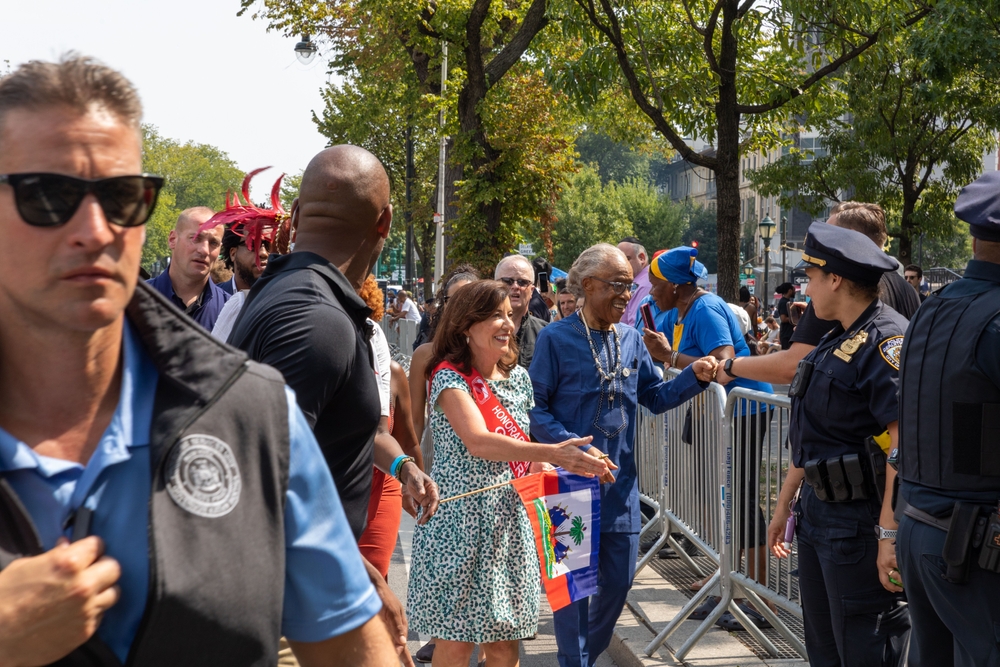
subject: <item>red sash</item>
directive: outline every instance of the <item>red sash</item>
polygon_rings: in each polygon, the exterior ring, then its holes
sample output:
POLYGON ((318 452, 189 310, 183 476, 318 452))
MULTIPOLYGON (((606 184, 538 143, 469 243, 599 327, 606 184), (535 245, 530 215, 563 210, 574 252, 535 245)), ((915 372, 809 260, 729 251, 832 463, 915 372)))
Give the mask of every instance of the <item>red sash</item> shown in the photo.
MULTIPOLYGON (((442 361, 435 368, 431 376, 431 381, 436 373, 442 369, 449 369, 459 374, 467 383, 489 431, 503 435, 524 442, 529 442, 529 438, 509 414, 490 389, 488 384, 479 371, 473 367, 471 375, 464 373, 455 365, 447 361, 442 361)), ((510 461, 509 465, 515 478, 524 477, 528 472, 530 462, 522 461, 510 461)))

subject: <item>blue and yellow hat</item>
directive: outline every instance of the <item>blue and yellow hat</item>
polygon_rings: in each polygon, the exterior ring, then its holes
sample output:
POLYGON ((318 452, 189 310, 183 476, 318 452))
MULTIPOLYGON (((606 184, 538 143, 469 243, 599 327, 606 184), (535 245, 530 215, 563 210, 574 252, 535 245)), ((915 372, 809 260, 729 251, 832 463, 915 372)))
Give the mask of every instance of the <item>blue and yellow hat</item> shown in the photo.
POLYGON ((688 284, 695 283, 699 280, 706 279, 708 274, 704 265, 695 259, 698 253, 697 248, 682 246, 671 249, 656 256, 650 267, 650 272, 658 278, 676 284, 688 284))
POLYGON ((868 237, 858 232, 821 222, 814 222, 809 226, 802 253, 802 260, 795 268, 814 266, 862 284, 877 284, 883 273, 896 270, 899 262, 887 255, 868 237))

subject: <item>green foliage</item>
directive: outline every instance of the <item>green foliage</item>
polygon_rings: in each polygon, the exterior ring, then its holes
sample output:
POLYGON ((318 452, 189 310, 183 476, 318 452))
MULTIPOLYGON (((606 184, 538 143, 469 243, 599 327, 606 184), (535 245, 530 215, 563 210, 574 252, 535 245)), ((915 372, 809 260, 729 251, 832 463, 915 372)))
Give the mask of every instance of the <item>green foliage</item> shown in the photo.
POLYGON ((287 175, 283 180, 280 191, 280 200, 284 209, 290 214, 292 202, 298 197, 302 179, 303 172, 301 170, 298 174, 292 175, 287 175))
MULTIPOLYGON (((532 0, 488 3, 478 42, 471 44, 467 32, 475 2, 414 3, 407 0, 351 0, 335 3, 314 3, 303 0, 241 0, 241 14, 247 12, 288 36, 309 33, 331 54, 330 69, 344 80, 326 91, 326 108, 316 120, 326 137, 362 144, 389 163, 395 190, 399 194, 401 131, 408 119, 414 128, 416 177, 412 216, 427 275, 431 258, 421 239, 434 239, 431 222, 437 178, 436 159, 440 136, 436 123, 438 110, 445 112, 446 135, 456 140, 448 163, 463 166, 457 201, 451 199, 450 182, 447 187, 451 233, 450 258, 491 269, 504 252, 528 236, 549 237, 552 205, 565 181, 575 169, 573 109, 547 86, 541 74, 537 52, 476 91, 467 86, 467 53, 479 50, 484 64, 491 62, 519 31, 532 0), (459 128, 460 102, 463 90, 474 107, 475 129, 459 128), (439 79, 443 40, 450 44, 447 94, 441 95, 439 79)), ((389 238, 389 248, 399 241, 395 231, 389 238)), ((396 200, 397 221, 403 211, 396 200)))
POLYGON ((830 155, 818 157, 792 148, 788 156, 749 175, 762 196, 780 195, 783 207, 797 206, 816 214, 831 201, 847 198, 878 203, 886 210, 890 234, 897 238, 893 248, 904 264, 914 262, 914 243, 923 235, 926 248, 937 247, 936 258, 950 266, 962 266, 967 258, 962 240, 968 229, 956 226, 952 208, 959 189, 976 178, 982 170, 983 154, 996 148, 996 132, 1000 127, 1000 90, 985 70, 968 67, 941 80, 930 79, 924 74, 933 67, 917 53, 929 30, 938 31, 940 26, 929 23, 907 39, 900 37, 884 42, 853 63, 847 70, 842 91, 853 116, 843 117, 838 107, 808 117, 808 124, 823 135, 830 155))
POLYGON ((207 206, 219 211, 224 207, 227 192, 238 190, 245 174, 225 152, 214 146, 191 142, 181 143, 173 139, 162 137, 155 126, 143 125, 143 167, 145 171, 165 176, 167 180, 165 188, 175 195, 177 209, 182 210, 196 206, 207 206))
POLYGON ((555 250, 553 260, 554 265, 567 270, 583 250, 597 243, 606 242, 616 245, 623 237, 633 235, 635 229, 627 217, 618 185, 613 182, 603 187, 598 171, 591 166, 584 166, 571 180, 570 185, 556 205, 556 220, 553 233, 555 250))
POLYGON ((180 212, 176 205, 176 199, 173 193, 165 188, 159 194, 156 207, 152 215, 145 225, 146 237, 143 247, 141 264, 148 270, 157 261, 170 255, 171 253, 168 243, 168 237, 170 232, 174 227, 180 212))
POLYGON ((576 148, 583 164, 596 164, 603 183, 614 181, 620 183, 634 179, 647 179, 650 171, 649 157, 631 149, 628 145, 615 141, 605 134, 588 131, 577 138, 576 148))
POLYGON ((191 142, 183 143, 161 136, 155 126, 143 124, 143 171, 166 177, 165 185, 159 196, 157 207, 146 227, 146 242, 143 249, 142 265, 148 269, 154 262, 170 255, 167 238, 182 210, 197 206, 207 206, 216 210, 224 209, 226 192, 239 190, 244 174, 226 153, 213 146, 191 142))
POLYGON ((724 297, 735 298, 738 287, 740 224, 739 155, 772 148, 779 144, 790 119, 813 114, 838 103, 838 86, 833 77, 840 67, 881 39, 904 31, 931 10, 931 0, 842 0, 832 5, 826 0, 784 0, 777 2, 722 0, 691 1, 655 0, 574 0, 559 18, 562 34, 568 45, 565 59, 549 63, 548 74, 582 109, 622 107, 609 91, 629 91, 634 112, 620 114, 627 128, 637 108, 682 157, 715 172, 718 195, 719 289, 724 297), (714 156, 701 155, 692 148, 692 138, 712 144, 717 150, 714 156))
POLYGON ((698 241, 698 254, 697 258, 706 268, 709 273, 718 273, 718 242, 716 232, 716 217, 714 212, 706 208, 690 205, 685 206, 688 223, 682 237, 682 244, 691 245, 693 241, 698 241))
POLYGON ((691 217, 692 206, 673 204, 666 195, 660 195, 648 180, 633 179, 622 183, 617 189, 624 214, 632 223, 634 233, 651 256, 656 250, 667 249, 680 245, 683 233, 691 217))
POLYGON ((499 158, 476 171, 470 167, 478 146, 464 138, 459 140, 455 158, 466 165, 465 179, 460 185, 461 213, 453 228, 452 244, 448 251, 453 260, 470 262, 489 273, 504 254, 526 238, 542 238, 546 233, 541 222, 548 217, 563 186, 576 170, 572 110, 562 95, 554 94, 539 71, 521 64, 488 92, 480 112, 490 142, 499 152, 499 158), (495 201, 503 203, 499 229, 488 229, 481 207, 495 201))

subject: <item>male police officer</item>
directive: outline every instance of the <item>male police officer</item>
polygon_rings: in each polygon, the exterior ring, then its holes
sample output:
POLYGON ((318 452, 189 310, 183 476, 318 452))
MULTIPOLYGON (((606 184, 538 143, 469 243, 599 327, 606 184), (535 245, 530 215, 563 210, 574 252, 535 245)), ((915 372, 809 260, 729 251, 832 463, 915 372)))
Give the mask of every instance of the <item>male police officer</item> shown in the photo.
POLYGON ((378 613, 380 602, 367 577, 323 457, 292 395, 277 373, 214 341, 147 285, 137 283, 146 220, 153 209, 162 179, 141 174, 140 103, 135 90, 119 73, 85 58, 73 57, 57 63, 28 62, 0 82, 0 282, 0 665, 39 665, 68 657, 72 665, 274 665, 283 631, 303 664, 395 665, 399 662, 378 613))
POLYGON ((997 665, 1000 657, 1000 527, 996 513, 1000 492, 1000 193, 1000 172, 992 172, 963 189, 955 203, 955 215, 970 224, 974 257, 968 264, 963 279, 928 297, 910 324, 902 351, 900 386, 899 496, 896 509, 899 525, 897 545, 898 565, 908 598, 912 625, 910 666, 997 665))

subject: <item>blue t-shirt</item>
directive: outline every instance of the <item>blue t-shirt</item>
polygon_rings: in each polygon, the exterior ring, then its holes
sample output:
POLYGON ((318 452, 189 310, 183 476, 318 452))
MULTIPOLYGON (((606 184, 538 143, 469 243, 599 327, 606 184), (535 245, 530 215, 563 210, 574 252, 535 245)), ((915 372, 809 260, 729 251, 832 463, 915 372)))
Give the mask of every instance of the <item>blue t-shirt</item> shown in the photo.
MULTIPOLYGON (((684 318, 678 323, 678 312, 676 308, 665 312, 656 317, 657 330, 665 335, 675 350, 682 354, 697 357, 707 356, 718 347, 729 345, 734 347, 736 357, 750 356, 750 351, 740 330, 738 320, 726 302, 719 296, 709 293, 694 300, 684 318)), ((734 386, 769 393, 774 393, 771 384, 743 378, 739 378, 725 386, 728 393, 734 386)), ((751 402, 752 413, 756 411, 756 403, 751 402)))
MULTIPOLYGON (((24 504, 46 549, 53 549, 59 537, 72 534, 62 527, 67 517, 83 505, 93 511, 89 532, 104 539, 107 554, 121 563, 120 600, 106 612, 97 633, 124 664, 146 605, 148 584, 148 500, 150 493, 149 439, 158 372, 127 319, 125 325, 121 393, 116 412, 86 466, 36 454, 31 448, 0 428, 0 471, 24 504)), ((294 641, 317 642, 356 629, 378 613, 382 605, 365 569, 345 516, 330 473, 316 441, 296 403, 294 393, 286 387, 290 444, 289 480, 284 512, 286 559, 281 633, 294 641)))

